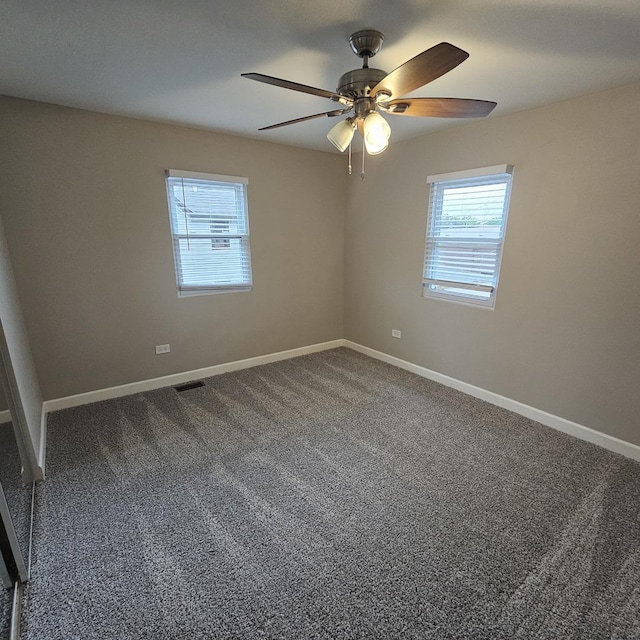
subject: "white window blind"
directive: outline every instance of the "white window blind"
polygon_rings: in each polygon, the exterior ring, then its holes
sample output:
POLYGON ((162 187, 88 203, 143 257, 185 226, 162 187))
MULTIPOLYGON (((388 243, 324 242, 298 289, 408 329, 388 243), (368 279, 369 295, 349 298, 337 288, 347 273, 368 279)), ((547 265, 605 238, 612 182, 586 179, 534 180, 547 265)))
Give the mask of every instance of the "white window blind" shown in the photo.
POLYGON ((429 297, 441 297, 490 307, 494 306, 505 232, 513 168, 507 164, 495 167, 454 173, 431 177, 427 180, 431 185, 429 204, 423 283, 424 296, 429 297))
POLYGON ((166 174, 167 194, 172 234, 178 291, 181 296, 229 291, 250 290, 252 285, 247 204, 247 179, 245 178, 168 170, 166 174))

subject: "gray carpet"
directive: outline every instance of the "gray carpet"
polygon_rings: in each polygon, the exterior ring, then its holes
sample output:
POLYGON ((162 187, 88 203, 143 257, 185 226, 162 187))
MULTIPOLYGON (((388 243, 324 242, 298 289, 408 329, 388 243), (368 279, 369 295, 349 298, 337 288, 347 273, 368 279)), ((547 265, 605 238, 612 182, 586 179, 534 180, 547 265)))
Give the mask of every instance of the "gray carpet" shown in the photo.
POLYGON ((553 431, 504 410, 343 348, 207 379, 205 387, 181 394, 165 389, 57 412, 49 417, 47 482, 38 490, 33 574, 23 619, 30 640, 142 638, 423 639, 640 639, 640 464, 553 431))

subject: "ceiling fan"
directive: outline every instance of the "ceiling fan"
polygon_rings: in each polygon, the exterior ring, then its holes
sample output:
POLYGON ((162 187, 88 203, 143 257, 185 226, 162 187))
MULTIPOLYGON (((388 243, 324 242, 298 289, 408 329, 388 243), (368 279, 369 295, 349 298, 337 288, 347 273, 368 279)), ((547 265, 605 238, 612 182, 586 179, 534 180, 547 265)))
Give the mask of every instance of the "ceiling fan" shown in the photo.
POLYGON ((491 101, 457 98, 403 98, 402 96, 434 80, 450 71, 469 57, 468 53, 449 43, 443 42, 428 49, 388 73, 368 66, 369 60, 380 50, 385 37, 379 30, 359 30, 350 36, 349 43, 354 53, 364 60, 362 68, 349 71, 340 77, 336 91, 329 91, 258 73, 243 73, 242 77, 297 91, 327 98, 340 104, 340 108, 271 125, 258 130, 263 131, 323 117, 333 117, 351 114, 332 128, 326 136, 339 151, 344 152, 350 145, 356 130, 362 135, 367 152, 373 156, 387 149, 391 131, 388 124, 381 114, 425 117, 466 118, 484 117, 494 109, 497 103, 491 101))

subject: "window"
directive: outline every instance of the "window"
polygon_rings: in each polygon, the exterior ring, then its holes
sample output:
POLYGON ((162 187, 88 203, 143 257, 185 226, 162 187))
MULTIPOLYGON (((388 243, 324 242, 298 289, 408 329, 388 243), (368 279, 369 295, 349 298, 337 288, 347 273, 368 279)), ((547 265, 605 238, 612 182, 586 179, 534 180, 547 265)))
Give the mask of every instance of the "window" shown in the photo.
POLYGON ((250 259, 247 202, 247 179, 243 178, 167 170, 166 175, 167 190, 178 290, 180 296, 250 290, 252 283, 250 259))
POLYGON ((423 295, 494 308, 505 231, 513 167, 507 164, 480 169, 430 176, 427 181, 431 186, 429 203, 423 284, 423 295))

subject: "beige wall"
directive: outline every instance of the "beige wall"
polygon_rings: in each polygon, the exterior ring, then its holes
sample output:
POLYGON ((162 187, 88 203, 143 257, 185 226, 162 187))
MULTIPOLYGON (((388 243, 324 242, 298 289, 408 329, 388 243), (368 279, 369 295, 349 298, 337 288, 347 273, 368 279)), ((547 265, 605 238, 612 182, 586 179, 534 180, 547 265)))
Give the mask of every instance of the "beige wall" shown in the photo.
POLYGON ((382 156, 369 160, 365 183, 353 178, 349 184, 346 233, 345 337, 349 339, 640 445, 640 126, 640 84, 509 116, 492 118, 408 141, 393 143, 382 156), (428 192, 427 175, 512 162, 515 169, 509 220, 495 311, 420 297, 428 192), (402 329, 402 340, 391 339, 391 328, 402 329))
POLYGON ((342 337, 345 177, 342 159, 334 155, 195 130, 4 98, 0 100, 0 205, 16 279, 44 397, 50 399, 335 339, 342 337), (169 168, 249 177, 249 208, 254 287, 252 292, 177 298, 163 171, 169 168), (155 356, 154 345, 171 343, 171 354, 155 356))

